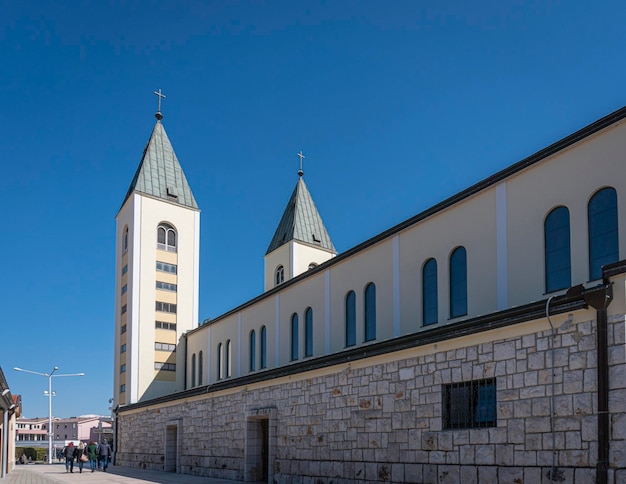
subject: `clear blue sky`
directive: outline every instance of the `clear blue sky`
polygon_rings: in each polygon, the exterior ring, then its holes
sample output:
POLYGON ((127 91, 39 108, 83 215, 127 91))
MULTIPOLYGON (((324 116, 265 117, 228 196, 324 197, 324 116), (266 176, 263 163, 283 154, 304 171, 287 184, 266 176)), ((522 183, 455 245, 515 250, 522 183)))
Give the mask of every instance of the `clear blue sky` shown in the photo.
POLYGON ((22 395, 25 416, 47 416, 46 379, 12 371, 15 366, 48 373, 56 364, 62 373, 85 372, 85 377, 55 379, 54 416, 65 417, 88 413, 106 414, 112 391, 115 235, 115 218, 155 121, 156 98, 151 92, 161 88, 166 95, 163 122, 201 209, 200 318, 214 317, 263 292, 263 256, 297 179, 298 150, 304 150, 306 181, 339 253, 626 104, 626 37, 623 32, 626 4, 622 1, 407 1, 201 1, 0 2, 0 140, 4 270, 0 362, 13 392, 22 395))

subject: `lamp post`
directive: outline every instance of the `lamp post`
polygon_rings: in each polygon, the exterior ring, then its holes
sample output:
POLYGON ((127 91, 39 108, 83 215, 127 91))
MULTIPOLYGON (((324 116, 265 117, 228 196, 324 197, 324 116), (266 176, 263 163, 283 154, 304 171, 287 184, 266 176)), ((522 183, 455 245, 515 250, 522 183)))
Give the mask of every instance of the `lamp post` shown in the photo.
POLYGON ((52 396, 54 395, 52 391, 52 377, 84 376, 84 373, 62 374, 54 374, 59 368, 55 366, 50 373, 42 373, 15 367, 14 370, 33 374, 43 376, 48 378, 48 388, 47 395, 49 399, 48 431, 48 463, 52 465, 52 450, 53 434, 54 436, 52 425, 52 396))

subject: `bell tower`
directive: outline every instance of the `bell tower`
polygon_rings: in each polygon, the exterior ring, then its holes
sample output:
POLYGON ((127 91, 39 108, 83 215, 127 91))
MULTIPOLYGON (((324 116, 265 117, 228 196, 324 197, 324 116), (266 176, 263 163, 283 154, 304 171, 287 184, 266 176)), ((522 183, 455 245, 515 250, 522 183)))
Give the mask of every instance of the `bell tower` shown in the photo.
POLYGON ((305 183, 303 176, 302 162, 304 155, 300 151, 300 168, 298 172, 298 180, 264 258, 265 273, 264 280, 264 287, 266 291, 336 256, 337 253, 305 183))
POLYGON ((159 99, 156 122, 137 169, 116 218, 116 266, 114 384, 115 405, 129 404, 182 390, 184 381, 184 349, 178 347, 183 334, 198 326, 199 240, 200 213, 193 194, 163 126, 160 105, 164 96, 159 89, 156 93, 159 99))

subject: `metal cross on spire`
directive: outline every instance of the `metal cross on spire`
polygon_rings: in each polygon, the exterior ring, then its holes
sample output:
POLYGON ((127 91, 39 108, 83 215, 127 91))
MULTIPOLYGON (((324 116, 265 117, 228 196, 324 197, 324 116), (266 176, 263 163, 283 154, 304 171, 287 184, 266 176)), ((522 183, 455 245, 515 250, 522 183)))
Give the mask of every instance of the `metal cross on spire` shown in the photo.
POLYGON ((298 154, 297 152, 297 156, 300 157, 300 167, 298 172, 298 176, 302 177, 303 175, 303 161, 302 161, 305 157, 302 152, 302 149, 298 154))
POLYGON ((157 112, 154 116, 160 121, 163 117, 161 113, 161 100, 167 97, 162 93, 161 89, 159 89, 158 92, 154 90, 154 94, 158 97, 158 108, 157 112))

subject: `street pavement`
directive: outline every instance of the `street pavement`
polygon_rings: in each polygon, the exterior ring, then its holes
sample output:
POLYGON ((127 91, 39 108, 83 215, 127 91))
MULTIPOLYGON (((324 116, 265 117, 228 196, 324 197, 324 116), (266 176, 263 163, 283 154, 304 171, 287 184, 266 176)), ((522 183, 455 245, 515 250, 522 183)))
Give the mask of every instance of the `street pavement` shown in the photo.
POLYGON ((115 466, 109 466, 106 472, 97 470, 92 473, 87 464, 80 474, 77 465, 72 473, 66 473, 64 462, 59 464, 38 464, 16 465, 13 471, 7 474, 5 478, 0 478, 0 484, 57 484, 78 483, 101 484, 111 483, 128 484, 148 484, 152 483, 167 484, 241 484, 242 481, 236 481, 146 470, 115 466))

